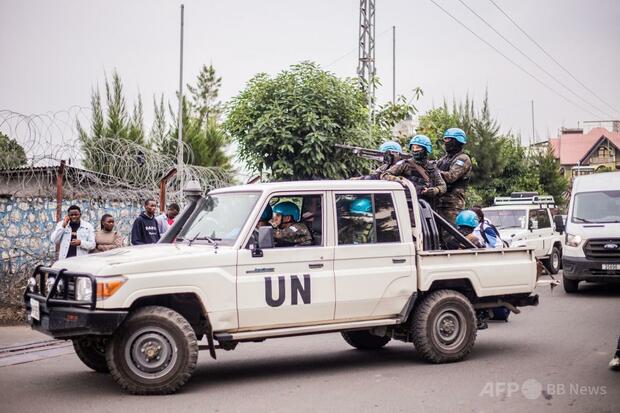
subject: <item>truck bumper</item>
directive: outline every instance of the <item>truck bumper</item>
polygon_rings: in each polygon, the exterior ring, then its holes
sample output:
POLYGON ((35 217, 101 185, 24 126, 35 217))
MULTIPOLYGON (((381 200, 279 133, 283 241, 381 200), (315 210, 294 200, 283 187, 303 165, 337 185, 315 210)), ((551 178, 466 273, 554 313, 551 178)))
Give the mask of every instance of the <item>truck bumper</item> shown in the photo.
POLYGON ((39 320, 33 318, 31 314, 31 310, 28 304, 26 306, 28 317, 28 321, 32 328, 54 338, 61 339, 69 338, 86 335, 110 335, 117 329, 127 316, 128 311, 116 311, 92 310, 84 308, 66 307, 55 307, 49 308, 44 302, 40 302, 39 307, 39 320))
POLYGON ((603 264, 616 264, 620 267, 620 260, 615 259, 605 260, 594 260, 583 257, 572 257, 562 256, 563 272, 563 276, 570 280, 596 282, 620 282, 620 269, 615 270, 603 269, 603 264))

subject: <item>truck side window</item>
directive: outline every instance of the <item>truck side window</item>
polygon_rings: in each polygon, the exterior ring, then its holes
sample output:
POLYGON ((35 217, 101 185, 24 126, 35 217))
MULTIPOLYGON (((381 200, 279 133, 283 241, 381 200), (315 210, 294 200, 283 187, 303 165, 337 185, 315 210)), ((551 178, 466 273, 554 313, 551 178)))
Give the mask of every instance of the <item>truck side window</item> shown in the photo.
MULTIPOLYGON (((282 221, 274 230, 274 235, 275 247, 321 246, 323 242, 322 237, 322 224, 323 220, 322 201, 322 195, 316 194, 306 195, 294 194, 273 196, 269 201, 272 211, 272 217, 268 222, 264 222, 263 225, 276 225, 276 215, 290 215, 293 219, 286 223, 282 221)), ((277 219, 283 220, 284 216, 277 219)))
POLYGON ((549 214, 546 209, 539 209, 538 212, 538 228, 551 228, 551 222, 549 216, 549 214))
POLYGON ((338 244, 342 245, 400 242, 400 235, 393 202, 391 194, 338 194, 336 198, 338 234, 338 244))

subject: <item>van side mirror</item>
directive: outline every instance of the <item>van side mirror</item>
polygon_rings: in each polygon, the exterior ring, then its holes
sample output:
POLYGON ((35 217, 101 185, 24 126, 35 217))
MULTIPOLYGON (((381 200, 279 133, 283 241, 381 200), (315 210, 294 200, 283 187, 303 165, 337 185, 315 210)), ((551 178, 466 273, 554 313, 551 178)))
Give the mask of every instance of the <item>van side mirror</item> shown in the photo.
POLYGON ((565 230, 565 223, 563 217, 560 215, 555 215, 553 219, 554 221, 556 231, 560 233, 561 234, 563 234, 565 230))

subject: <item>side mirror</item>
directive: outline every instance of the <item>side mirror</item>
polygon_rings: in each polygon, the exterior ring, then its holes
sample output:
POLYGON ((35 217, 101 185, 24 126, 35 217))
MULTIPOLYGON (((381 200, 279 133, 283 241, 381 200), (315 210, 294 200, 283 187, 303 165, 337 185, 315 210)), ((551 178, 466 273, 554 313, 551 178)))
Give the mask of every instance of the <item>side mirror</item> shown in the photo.
POLYGON ((561 215, 557 215, 553 217, 556 231, 560 233, 561 234, 563 234, 565 230, 565 223, 563 218, 561 215))
POLYGON ((264 226, 257 229, 258 234, 256 242, 256 245, 251 245, 252 257, 263 257, 263 249, 268 248, 274 248, 273 228, 270 226, 264 226))

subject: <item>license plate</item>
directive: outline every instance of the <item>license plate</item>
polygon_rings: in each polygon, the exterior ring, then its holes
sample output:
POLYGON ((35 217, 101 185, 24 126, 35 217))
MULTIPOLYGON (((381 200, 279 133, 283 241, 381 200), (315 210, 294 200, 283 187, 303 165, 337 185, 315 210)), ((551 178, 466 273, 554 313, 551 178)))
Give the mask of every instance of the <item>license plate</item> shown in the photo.
POLYGON ((31 316, 33 319, 40 320, 40 305, 39 301, 36 300, 31 298, 30 300, 31 310, 31 316))
POLYGON ((602 270, 620 270, 620 264, 602 264, 602 270))

